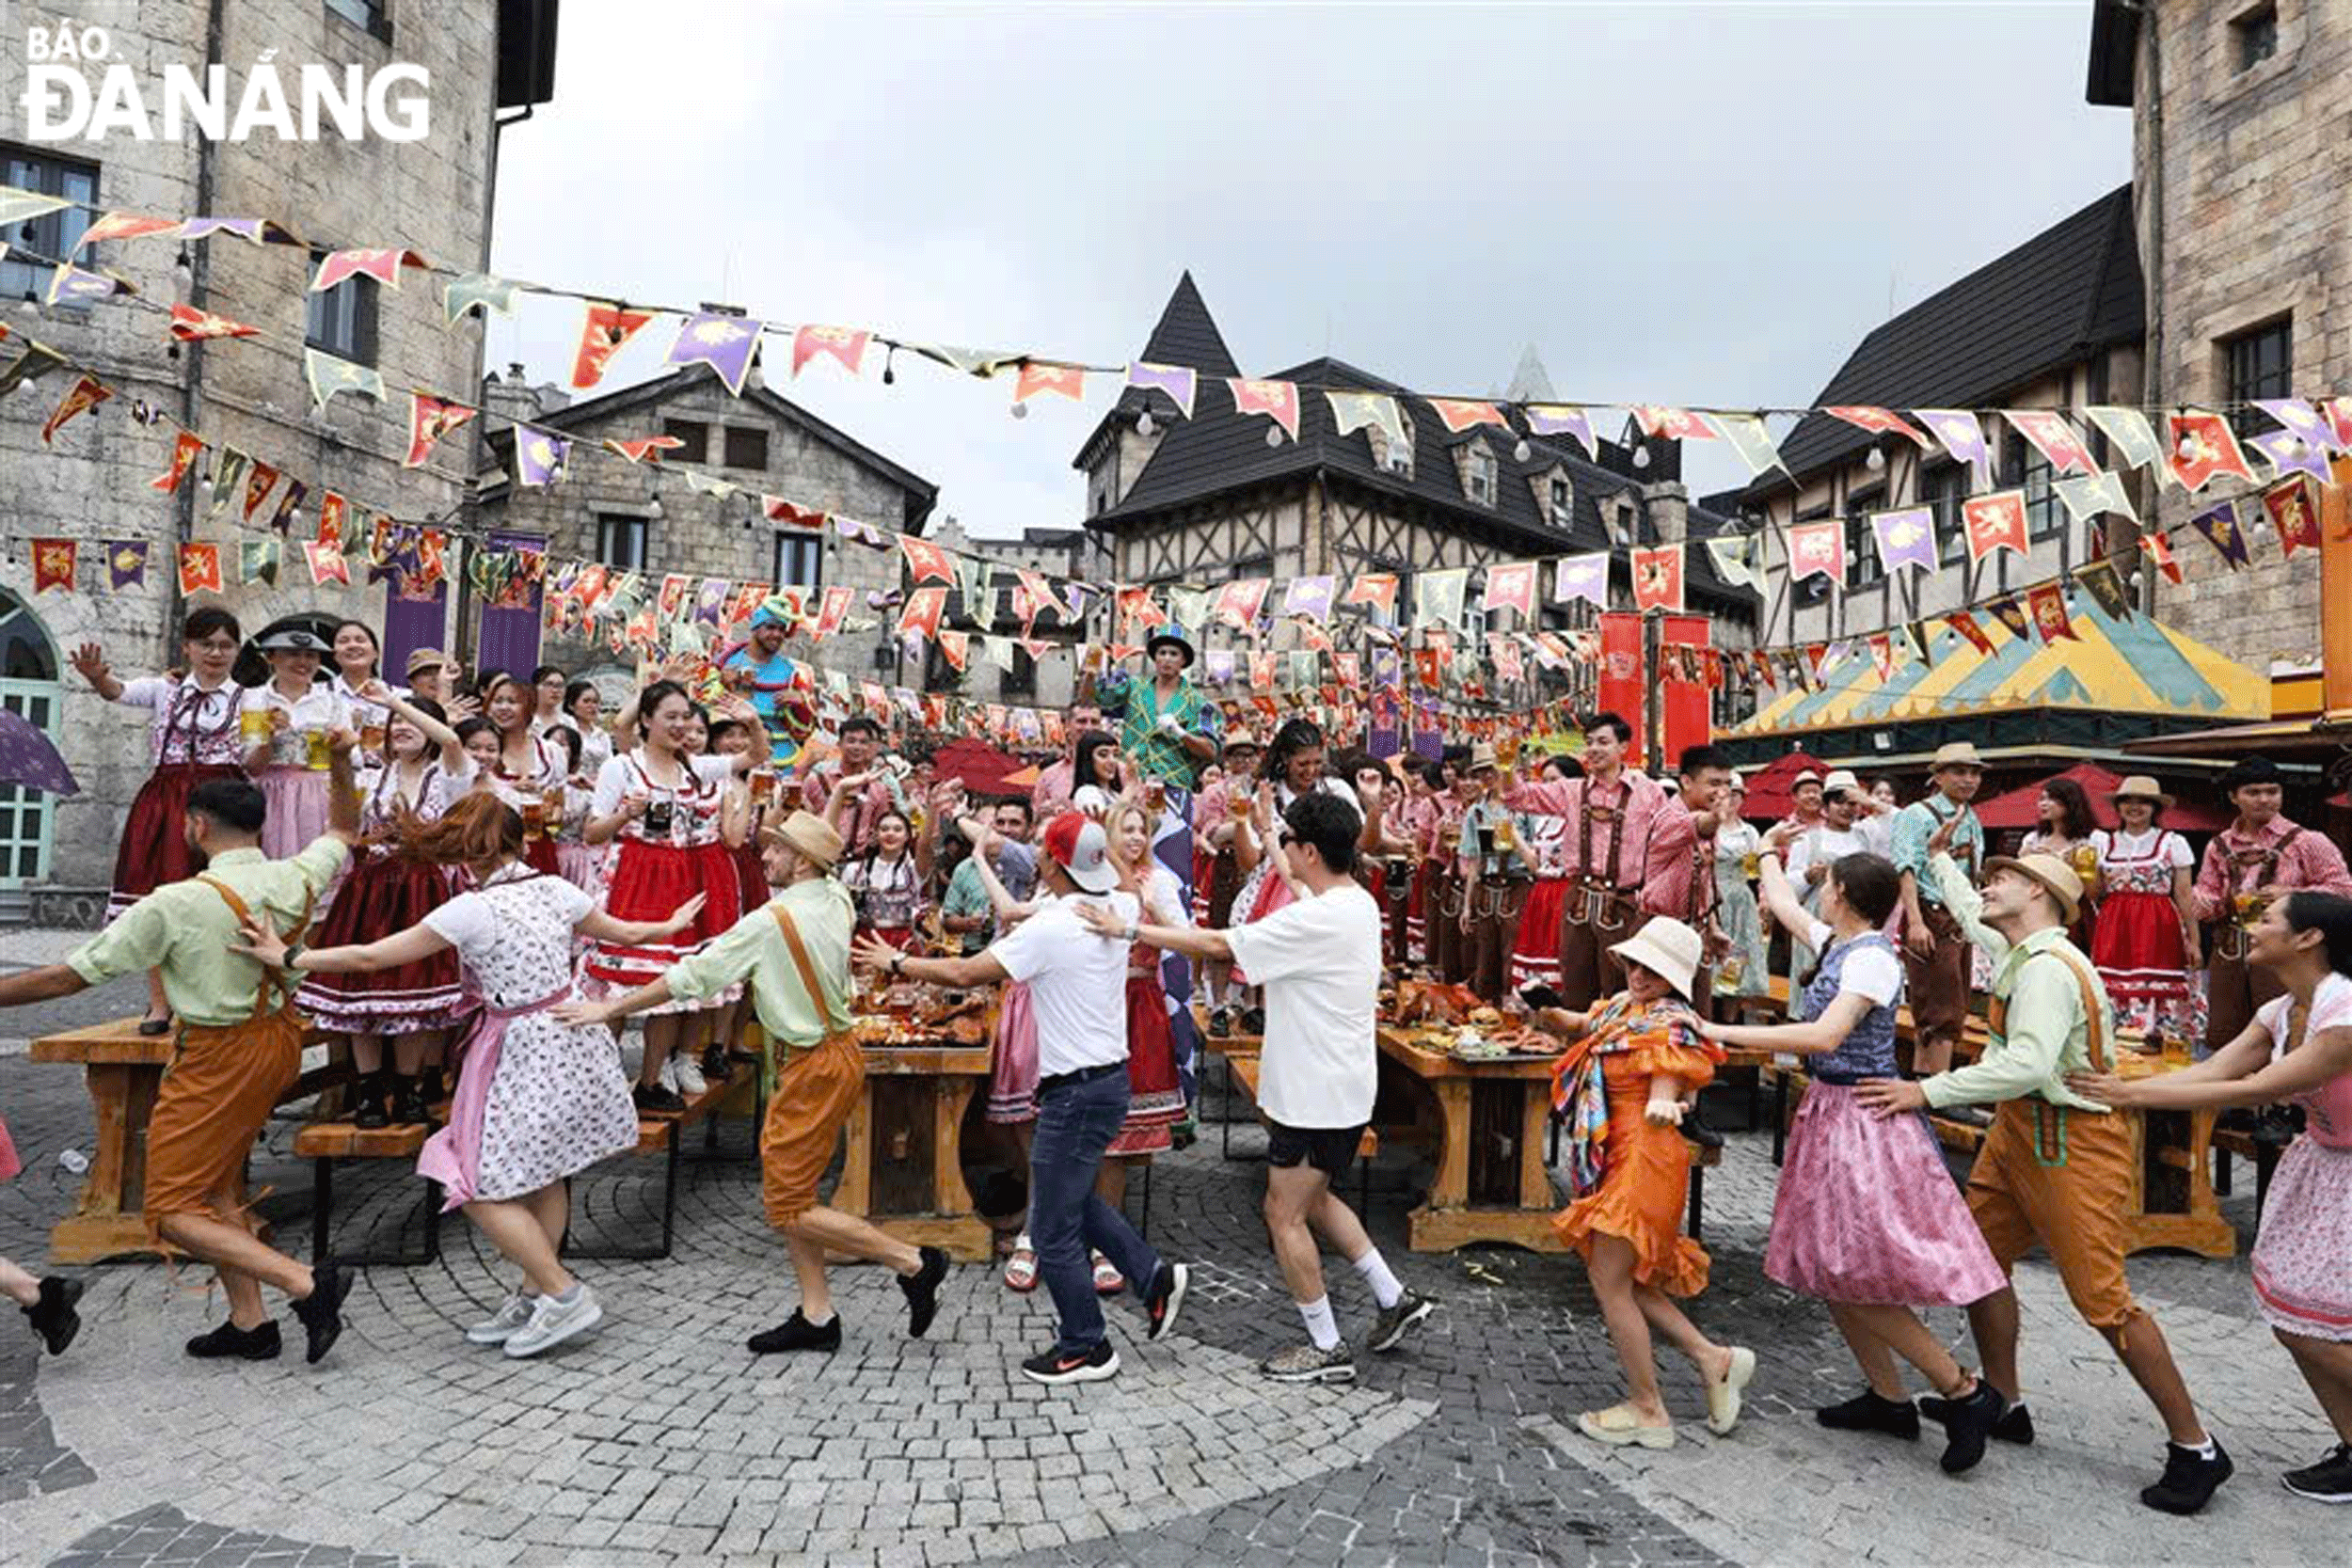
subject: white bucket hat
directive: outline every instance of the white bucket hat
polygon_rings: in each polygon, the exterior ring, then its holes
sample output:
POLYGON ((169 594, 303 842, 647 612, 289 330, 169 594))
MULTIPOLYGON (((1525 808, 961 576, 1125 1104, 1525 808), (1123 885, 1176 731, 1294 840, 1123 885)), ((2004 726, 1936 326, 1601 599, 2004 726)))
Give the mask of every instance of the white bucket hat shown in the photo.
POLYGON ((1704 948, 1698 933, 1681 921, 1661 915, 1650 919, 1634 936, 1610 948, 1619 958, 1637 963, 1661 976, 1689 1001, 1704 948))

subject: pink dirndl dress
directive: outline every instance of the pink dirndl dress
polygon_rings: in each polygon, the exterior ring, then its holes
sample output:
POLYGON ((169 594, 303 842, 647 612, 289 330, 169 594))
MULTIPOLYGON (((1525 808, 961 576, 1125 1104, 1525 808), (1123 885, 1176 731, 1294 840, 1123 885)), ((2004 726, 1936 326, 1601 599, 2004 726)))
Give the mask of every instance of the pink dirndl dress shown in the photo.
MULTIPOLYGON (((2274 1329, 2335 1343, 2352 1340, 2352 1073, 2344 1073, 2293 1100, 2306 1111, 2307 1127, 2282 1155, 2272 1177, 2251 1260, 2252 1284, 2259 1311, 2274 1329)), ((2330 974, 2315 994, 2303 1037, 2329 1028, 2352 1027, 2352 980, 2330 974)), ((2265 1005, 2256 1015, 2274 1040, 2274 1057, 2288 1048, 2290 997, 2280 997, 2265 1005)))

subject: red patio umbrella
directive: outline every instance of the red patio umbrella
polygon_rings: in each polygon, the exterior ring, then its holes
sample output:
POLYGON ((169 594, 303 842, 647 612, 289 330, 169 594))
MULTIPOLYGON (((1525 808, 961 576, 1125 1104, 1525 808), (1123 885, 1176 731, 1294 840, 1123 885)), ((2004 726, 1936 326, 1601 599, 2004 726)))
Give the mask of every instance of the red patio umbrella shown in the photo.
POLYGON ((959 737, 939 748, 933 754, 934 776, 942 780, 952 779, 961 782, 973 795, 1025 794, 1025 786, 1011 782, 1013 776, 1023 773, 1029 766, 1022 760, 971 737, 959 737))
MULTIPOLYGON (((1976 803, 1978 815, 1986 829, 2029 829, 2038 822, 2038 802, 2042 785, 2037 782, 1976 803)), ((2078 783, 2089 796, 2097 826, 2113 830, 2121 824, 2108 797, 2122 783, 2121 776, 2096 764, 2081 763, 2057 775, 2078 783)), ((2213 832, 2227 827, 2234 817, 2231 810, 2197 802, 2177 801, 2162 813, 2161 825, 2182 832, 2213 832)))
POLYGON ((1809 770, 1824 776, 1834 765, 1802 751, 1793 751, 1756 769, 1743 773, 1746 793, 1742 810, 1743 818, 1776 822, 1794 811, 1791 784, 1799 772, 1809 770))

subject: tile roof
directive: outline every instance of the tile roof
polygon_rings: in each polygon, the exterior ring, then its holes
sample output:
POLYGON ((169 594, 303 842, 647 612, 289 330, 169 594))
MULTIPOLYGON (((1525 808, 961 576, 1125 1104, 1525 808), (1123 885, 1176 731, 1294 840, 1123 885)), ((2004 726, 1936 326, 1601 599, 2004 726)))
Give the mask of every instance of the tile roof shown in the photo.
MULTIPOLYGON (((2143 282, 2133 221, 2133 187, 2124 184, 1867 333, 1813 402, 1815 406, 1978 407, 2055 367, 2076 361, 2096 349, 2142 338, 2145 330, 2143 282)), ((1868 435, 1826 414, 1807 414, 1779 445, 1784 463, 1800 479, 1857 456, 1869 444, 1868 435)), ((1746 492, 1755 499, 1788 486, 1787 478, 1770 474, 1746 492)))

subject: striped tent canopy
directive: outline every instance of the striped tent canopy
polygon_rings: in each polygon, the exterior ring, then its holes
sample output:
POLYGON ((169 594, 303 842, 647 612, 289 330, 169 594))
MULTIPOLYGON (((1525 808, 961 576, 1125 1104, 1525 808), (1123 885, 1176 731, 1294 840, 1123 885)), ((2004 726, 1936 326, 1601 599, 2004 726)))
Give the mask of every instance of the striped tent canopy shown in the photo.
POLYGON ((1909 721, 1946 720, 2042 709, 2074 709, 2154 720, 2194 719, 2233 724, 2270 717, 2270 680, 2185 636, 2145 617, 2112 620, 2085 595, 2074 595, 2067 608, 2079 641, 2020 639, 1990 617, 1982 623, 1994 650, 1988 657, 1941 621, 1932 623, 1928 663, 1899 652, 1891 679, 1881 680, 1868 648, 1857 639, 1842 657, 1822 665, 1820 689, 1784 690, 1749 721, 1726 732, 1727 737, 1794 735, 1909 721))

